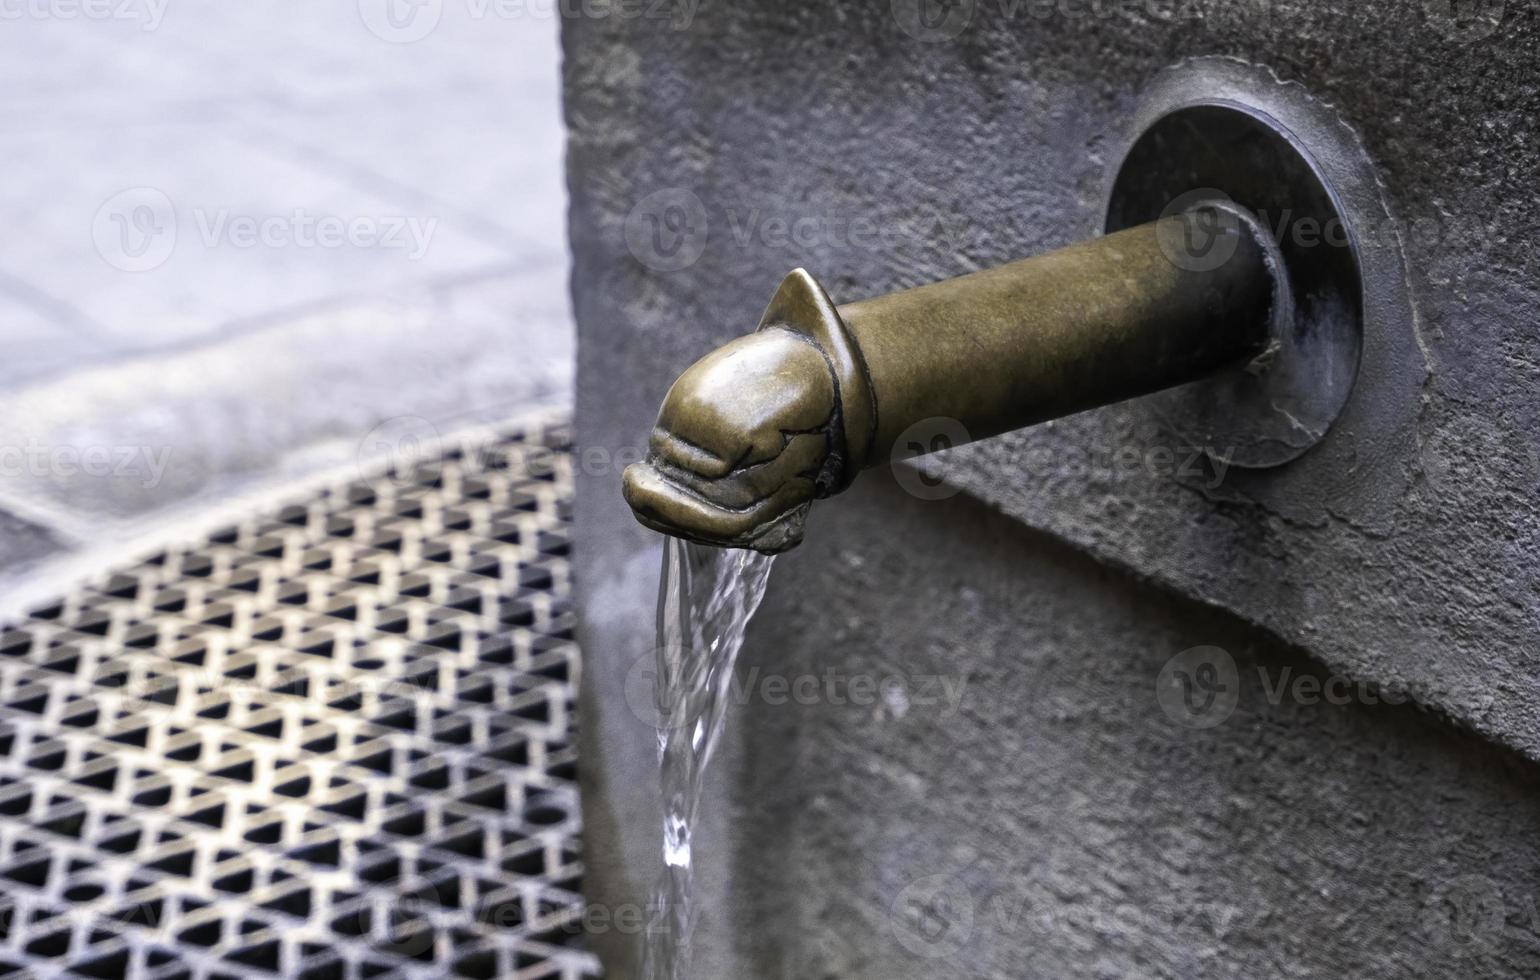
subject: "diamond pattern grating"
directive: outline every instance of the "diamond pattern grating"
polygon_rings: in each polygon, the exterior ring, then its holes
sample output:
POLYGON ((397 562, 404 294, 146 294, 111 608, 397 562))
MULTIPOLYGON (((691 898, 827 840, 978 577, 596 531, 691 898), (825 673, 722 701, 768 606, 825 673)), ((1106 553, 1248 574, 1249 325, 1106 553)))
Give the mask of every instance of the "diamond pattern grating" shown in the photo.
POLYGON ((0 632, 0 976, 235 980, 239 978, 574 978, 598 975, 595 961, 581 947, 580 851, 572 709, 579 653, 573 639, 568 555, 570 464, 567 428, 552 422, 459 442, 410 468, 347 483, 115 572, 0 632))

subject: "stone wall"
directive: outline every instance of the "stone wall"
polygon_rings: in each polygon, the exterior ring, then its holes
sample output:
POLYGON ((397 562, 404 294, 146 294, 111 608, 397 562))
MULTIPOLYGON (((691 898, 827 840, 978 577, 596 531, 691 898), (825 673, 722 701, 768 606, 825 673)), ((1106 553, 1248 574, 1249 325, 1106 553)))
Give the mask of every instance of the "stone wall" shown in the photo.
MULTIPOLYGON (((1373 321, 1361 381, 1338 427, 1304 461, 1276 472, 1215 474, 1147 464, 1171 438, 1140 403, 1105 409, 947 455, 948 500, 919 500, 881 469, 845 498, 815 506, 806 547, 781 561, 745 657, 745 672, 950 679, 957 703, 775 703, 752 684, 722 753, 701 848, 705 900, 700 976, 1508 976, 1537 969, 1533 768, 1540 746, 1538 684, 1536 360, 1540 25, 1521 5, 1424 3, 953 4, 954 19, 927 30, 907 4, 788 5, 766 1, 657 9, 658 16, 570 18, 565 25, 575 303, 579 332, 579 561, 588 670, 585 695, 591 897, 605 906, 640 901, 656 863, 651 738, 623 697, 629 668, 647 654, 658 542, 632 522, 618 494, 618 467, 639 450, 668 381, 708 348, 751 329, 781 274, 802 264, 841 301, 951 276, 1066 244, 1099 228, 1108 178, 1144 92, 1208 57, 1310 101, 1349 129, 1379 176, 1378 206, 1403 228, 1405 321, 1373 321), (1239 703, 1209 728, 1157 691, 1201 666, 1204 656, 1239 686, 1239 703), (1093 465, 1109 448, 1133 447, 1137 468, 1093 465)), ((631 939, 612 929, 595 938, 622 976, 631 939)))

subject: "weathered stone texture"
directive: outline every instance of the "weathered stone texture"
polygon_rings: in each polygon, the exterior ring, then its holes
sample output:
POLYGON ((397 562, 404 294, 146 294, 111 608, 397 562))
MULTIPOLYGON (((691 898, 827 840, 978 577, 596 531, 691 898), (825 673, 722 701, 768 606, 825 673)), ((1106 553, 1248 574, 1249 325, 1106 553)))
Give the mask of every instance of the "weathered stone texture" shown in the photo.
MULTIPOLYGON (((947 478, 987 505, 913 501, 877 470, 848 498, 815 506, 806 549, 782 561, 746 658, 752 664, 958 672, 970 691, 960 714, 876 719, 851 708, 745 705, 715 783, 718 821, 703 832, 707 918, 701 976, 1510 976, 1535 971, 1533 760, 1540 757, 1540 547, 1537 373, 1540 244, 1540 19, 1531 5, 1497 3, 1498 27, 1484 38, 1447 27, 1447 3, 1056 4, 978 2, 956 39, 924 44, 901 31, 889 3, 812 5, 763 2, 708 3, 684 27, 659 19, 584 18, 565 23, 580 441, 597 451, 580 477, 578 561, 584 596, 592 879, 598 901, 635 900, 653 868, 652 749, 620 696, 627 668, 647 652, 657 542, 624 512, 614 454, 638 451, 668 381, 709 348, 751 328, 781 273, 804 264, 842 301, 966 272, 1069 243, 1099 227, 1107 173, 1141 93, 1170 66, 1198 56, 1237 58, 1297 83, 1351 126, 1380 172, 1385 207, 1414 229, 1405 242, 1417 370, 1362 393, 1323 449, 1349 461, 1311 490, 1286 473, 1199 478, 1083 467, 1085 449, 1170 445, 1141 405, 1105 409, 953 453, 947 478), (888 909, 913 878, 961 872, 974 900, 1024 895, 1051 920, 982 928, 950 962, 918 959, 892 936, 888 909), (1153 697, 1157 674, 1172 653, 1206 643, 1231 650, 1249 684, 1231 721, 1202 733, 1171 727, 1153 697), (1272 705, 1257 685, 1257 665, 1274 677, 1285 665, 1413 691, 1419 707, 1272 705), (699 260, 673 272, 632 235, 649 194, 695 194, 706 214, 699 260), (1502 927, 1477 915, 1475 950, 1433 916, 1450 888, 1501 893, 1502 927), (1227 928, 1157 919, 1210 901, 1241 908, 1227 928), (1123 923, 1093 914, 1121 901, 1146 911, 1123 923)), ((613 934, 600 939, 613 958, 630 944, 613 934)))

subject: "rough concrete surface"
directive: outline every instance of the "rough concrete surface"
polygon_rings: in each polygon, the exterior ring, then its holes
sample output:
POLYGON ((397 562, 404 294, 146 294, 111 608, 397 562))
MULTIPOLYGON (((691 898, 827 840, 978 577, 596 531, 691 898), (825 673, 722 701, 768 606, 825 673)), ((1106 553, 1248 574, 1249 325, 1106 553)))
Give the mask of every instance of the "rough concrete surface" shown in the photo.
POLYGON ((1540 925, 1534 902, 1540 855, 1532 830, 1540 813, 1535 764, 1449 729, 1414 706, 1313 704, 1299 677, 1327 677, 1321 665, 1234 619, 1125 578, 964 498, 933 505, 880 485, 862 496, 860 517, 822 522, 817 543, 781 566, 744 674, 901 679, 907 699, 880 696, 864 706, 849 680, 810 705, 753 697, 743 706, 720 820, 702 854, 725 865, 734 902, 706 923, 720 967, 699 976, 882 977, 1513 977, 1540 971, 1540 925), (1156 695, 1170 657, 1202 643, 1233 655, 1239 694, 1234 711, 1209 728, 1191 728, 1156 695), (922 528, 901 538, 882 533, 895 520, 922 528))
MULTIPOLYGON (((955 275, 1066 244, 1099 227, 1107 178, 1143 92, 1190 58, 1227 57, 1294 83, 1349 125, 1378 173, 1384 208, 1411 229, 1402 242, 1415 364, 1371 372, 1320 451, 1333 473, 1189 474, 1151 449, 1179 447, 1141 404, 1101 410, 952 453, 942 473, 987 507, 907 499, 881 470, 851 497, 815 506, 806 550, 782 562, 747 657, 757 664, 967 664, 974 698, 959 716, 876 724, 847 713, 750 705, 738 717, 747 748, 724 754, 716 785, 718 823, 704 833, 708 920, 700 976, 1512 976, 1534 971, 1532 767, 1540 752, 1536 369, 1540 212, 1532 177, 1540 167, 1540 27, 1534 7, 1515 3, 955 4, 935 34, 906 2, 822 6, 763 2, 705 5, 684 19, 579 17, 564 23, 575 310, 579 328, 578 437, 592 452, 636 452, 671 378, 709 348, 751 328, 783 272, 804 264, 842 301, 955 275), (1353 702, 1316 716, 1288 692, 1276 707, 1246 686, 1235 718, 1204 732, 1165 728, 1155 682, 1172 654, 1206 644, 1229 649, 1243 678, 1287 665, 1413 697, 1417 709, 1353 702), (982 932, 949 959, 918 958, 883 926, 912 879, 961 873, 974 902, 1011 889, 1046 905, 1049 923, 982 932), (1229 928, 1163 924, 1150 909, 1232 900, 1245 913, 1229 928), (1472 956, 1430 910, 1455 907, 1491 929, 1502 910, 1496 949, 1472 956), (1129 925, 1085 914, 1123 899, 1144 912, 1129 925), (1136 465, 1101 463, 1128 446, 1136 465), (1488 900, 1446 901, 1450 888, 1488 900)), ((580 475, 578 556, 590 666, 585 736, 606 762, 586 775, 596 899, 637 901, 654 865, 651 753, 618 693, 628 667, 646 652, 657 542, 626 515, 614 471, 580 475)), ((611 934, 604 951, 618 964, 631 944, 611 934)))

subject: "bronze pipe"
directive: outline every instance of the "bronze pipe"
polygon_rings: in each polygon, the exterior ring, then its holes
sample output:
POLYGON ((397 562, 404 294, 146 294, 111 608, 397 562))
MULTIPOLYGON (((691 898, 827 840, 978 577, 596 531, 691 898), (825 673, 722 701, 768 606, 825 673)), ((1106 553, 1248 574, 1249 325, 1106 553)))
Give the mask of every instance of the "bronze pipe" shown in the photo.
POLYGON ((806 271, 796 270, 782 283, 755 333, 730 342, 688 368, 668 392, 651 436, 649 456, 624 473, 624 496, 644 526, 705 543, 778 553, 799 543, 810 501, 844 490, 862 468, 888 460, 895 441, 913 424, 928 419, 954 419, 974 440, 1195 380, 1222 367, 1258 355, 1267 343, 1280 259, 1258 224, 1233 210, 1206 206, 1192 212, 986 271, 837 307, 806 271), (1203 247, 1192 250, 1196 223, 1203 247))

